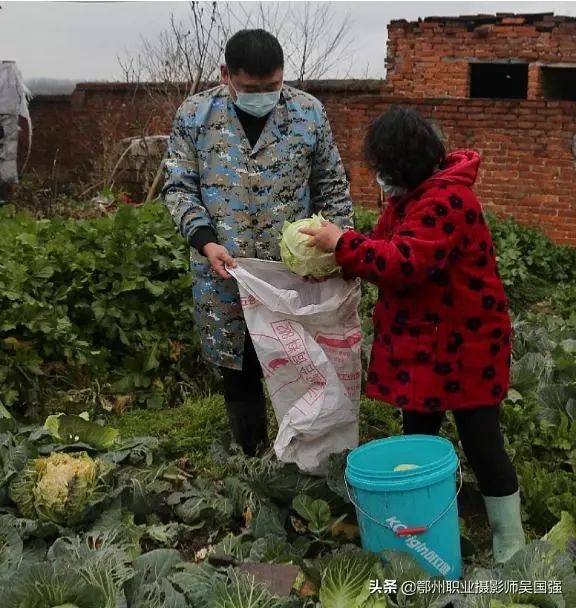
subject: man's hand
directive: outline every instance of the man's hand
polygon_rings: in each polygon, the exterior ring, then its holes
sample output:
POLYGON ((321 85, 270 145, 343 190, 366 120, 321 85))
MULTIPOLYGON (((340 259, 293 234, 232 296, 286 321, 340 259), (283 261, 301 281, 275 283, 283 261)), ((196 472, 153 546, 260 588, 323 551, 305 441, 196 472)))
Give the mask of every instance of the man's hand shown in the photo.
POLYGON ((225 270, 225 265, 233 268, 237 265, 234 259, 230 255, 225 247, 216 243, 209 243, 204 246, 202 251, 210 263, 213 271, 219 276, 224 279, 228 279, 232 276, 225 270))
POLYGON ((344 231, 334 224, 331 223, 324 220, 321 228, 314 229, 312 228, 301 228, 299 231, 304 234, 311 236, 310 242, 307 245, 311 247, 315 246, 321 250, 327 252, 332 252, 335 250, 337 242, 338 242, 344 231))

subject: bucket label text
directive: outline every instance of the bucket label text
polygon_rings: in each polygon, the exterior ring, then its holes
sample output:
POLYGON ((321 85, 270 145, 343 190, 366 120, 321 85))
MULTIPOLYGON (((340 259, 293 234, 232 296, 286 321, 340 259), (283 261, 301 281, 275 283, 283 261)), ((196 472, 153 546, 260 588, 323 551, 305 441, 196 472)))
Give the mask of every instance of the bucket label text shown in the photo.
MULTIPOLYGON (((439 571, 442 575, 446 576, 453 568, 433 550, 429 548, 426 544, 418 539, 416 535, 409 535, 405 537, 405 543, 408 548, 422 557, 430 564, 439 571)), ((407 529, 407 526, 401 522, 396 516, 387 519, 386 523, 391 530, 395 532, 407 529)))

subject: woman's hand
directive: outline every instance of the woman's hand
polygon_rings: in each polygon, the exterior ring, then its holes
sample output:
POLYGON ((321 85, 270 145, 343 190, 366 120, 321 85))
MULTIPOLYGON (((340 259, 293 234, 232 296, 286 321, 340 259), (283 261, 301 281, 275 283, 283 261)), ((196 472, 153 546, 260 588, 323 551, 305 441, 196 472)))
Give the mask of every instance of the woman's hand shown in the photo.
POLYGON ((311 247, 315 246, 325 252, 334 252, 337 243, 344 231, 334 224, 323 220, 321 228, 314 229, 312 228, 302 228, 298 231, 312 237, 307 245, 311 247))

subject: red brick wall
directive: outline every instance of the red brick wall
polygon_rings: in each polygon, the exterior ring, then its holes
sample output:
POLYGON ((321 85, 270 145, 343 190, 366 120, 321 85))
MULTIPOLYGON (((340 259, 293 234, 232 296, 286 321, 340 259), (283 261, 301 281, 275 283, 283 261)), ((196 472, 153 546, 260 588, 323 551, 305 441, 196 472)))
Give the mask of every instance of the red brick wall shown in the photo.
POLYGON ((522 222, 538 225, 558 242, 576 245, 576 197, 573 192, 576 181, 575 139, 576 131, 576 103, 570 102, 471 100, 441 99, 405 99, 374 96, 347 98, 345 107, 337 108, 336 100, 326 100, 329 115, 346 164, 352 176, 352 193, 354 201, 366 205, 373 205, 378 198, 378 189, 372 173, 363 165, 361 151, 363 134, 368 123, 395 102, 415 108, 428 118, 434 120, 442 130, 450 148, 471 148, 480 152, 482 159, 476 190, 484 207, 502 215, 511 215, 522 222))
MULTIPOLYGON (((373 176, 362 161, 363 136, 370 121, 395 102, 414 107, 439 124, 451 147, 470 147, 479 151, 483 159, 477 189, 484 206, 499 213, 511 214, 520 221, 538 224, 558 242, 576 244, 576 198, 573 193, 576 180, 576 162, 572 149, 576 126, 576 103, 571 102, 393 98, 384 94, 380 84, 318 83, 309 90, 322 100, 326 107, 340 152, 351 177, 353 200, 358 205, 376 206, 380 195, 373 176)), ((33 155, 28 169, 50 174, 57 151, 60 172, 85 181, 91 169, 90 161, 97 157, 105 142, 141 133, 143 123, 148 133, 161 133, 168 129, 173 115, 173 104, 161 109, 151 106, 144 95, 136 98, 124 88, 105 85, 76 91, 69 101, 38 98, 31 106, 34 134, 33 155)))
POLYGON ((530 62, 528 93, 528 99, 540 98, 542 94, 539 79, 540 65, 548 63, 576 63, 576 22, 563 17, 544 16, 538 21, 521 16, 497 18, 427 20, 420 22, 395 21, 390 24, 387 58, 387 80, 395 95, 410 97, 467 97, 469 89, 469 61, 512 60, 530 62))
POLYGON ((107 83, 103 85, 79 85, 71 96, 39 96, 30 103, 30 112, 33 125, 33 142, 31 158, 27 169, 43 175, 53 170, 61 177, 87 182, 94 180, 94 174, 103 170, 103 165, 114 164, 121 152, 122 146, 119 141, 123 138, 148 134, 160 134, 169 129, 174 109, 177 105, 168 102, 168 107, 163 108, 156 98, 150 99, 144 90, 136 91, 124 86, 107 83))

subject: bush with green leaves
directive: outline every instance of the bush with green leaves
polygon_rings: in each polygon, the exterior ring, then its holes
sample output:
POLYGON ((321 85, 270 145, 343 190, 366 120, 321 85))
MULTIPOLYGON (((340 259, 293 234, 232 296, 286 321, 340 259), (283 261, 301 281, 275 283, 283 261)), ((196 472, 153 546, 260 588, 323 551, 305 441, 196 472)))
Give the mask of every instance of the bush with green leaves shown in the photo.
POLYGON ((23 214, 13 215, 7 210, 0 211, 0 405, 33 409, 40 403, 51 401, 60 409, 68 395, 83 406, 96 404, 110 410, 114 408, 116 395, 133 397, 135 401, 157 408, 213 386, 213 376, 201 358, 194 323, 187 248, 162 205, 154 203, 139 209, 124 206, 115 215, 90 220, 34 219, 23 214))

